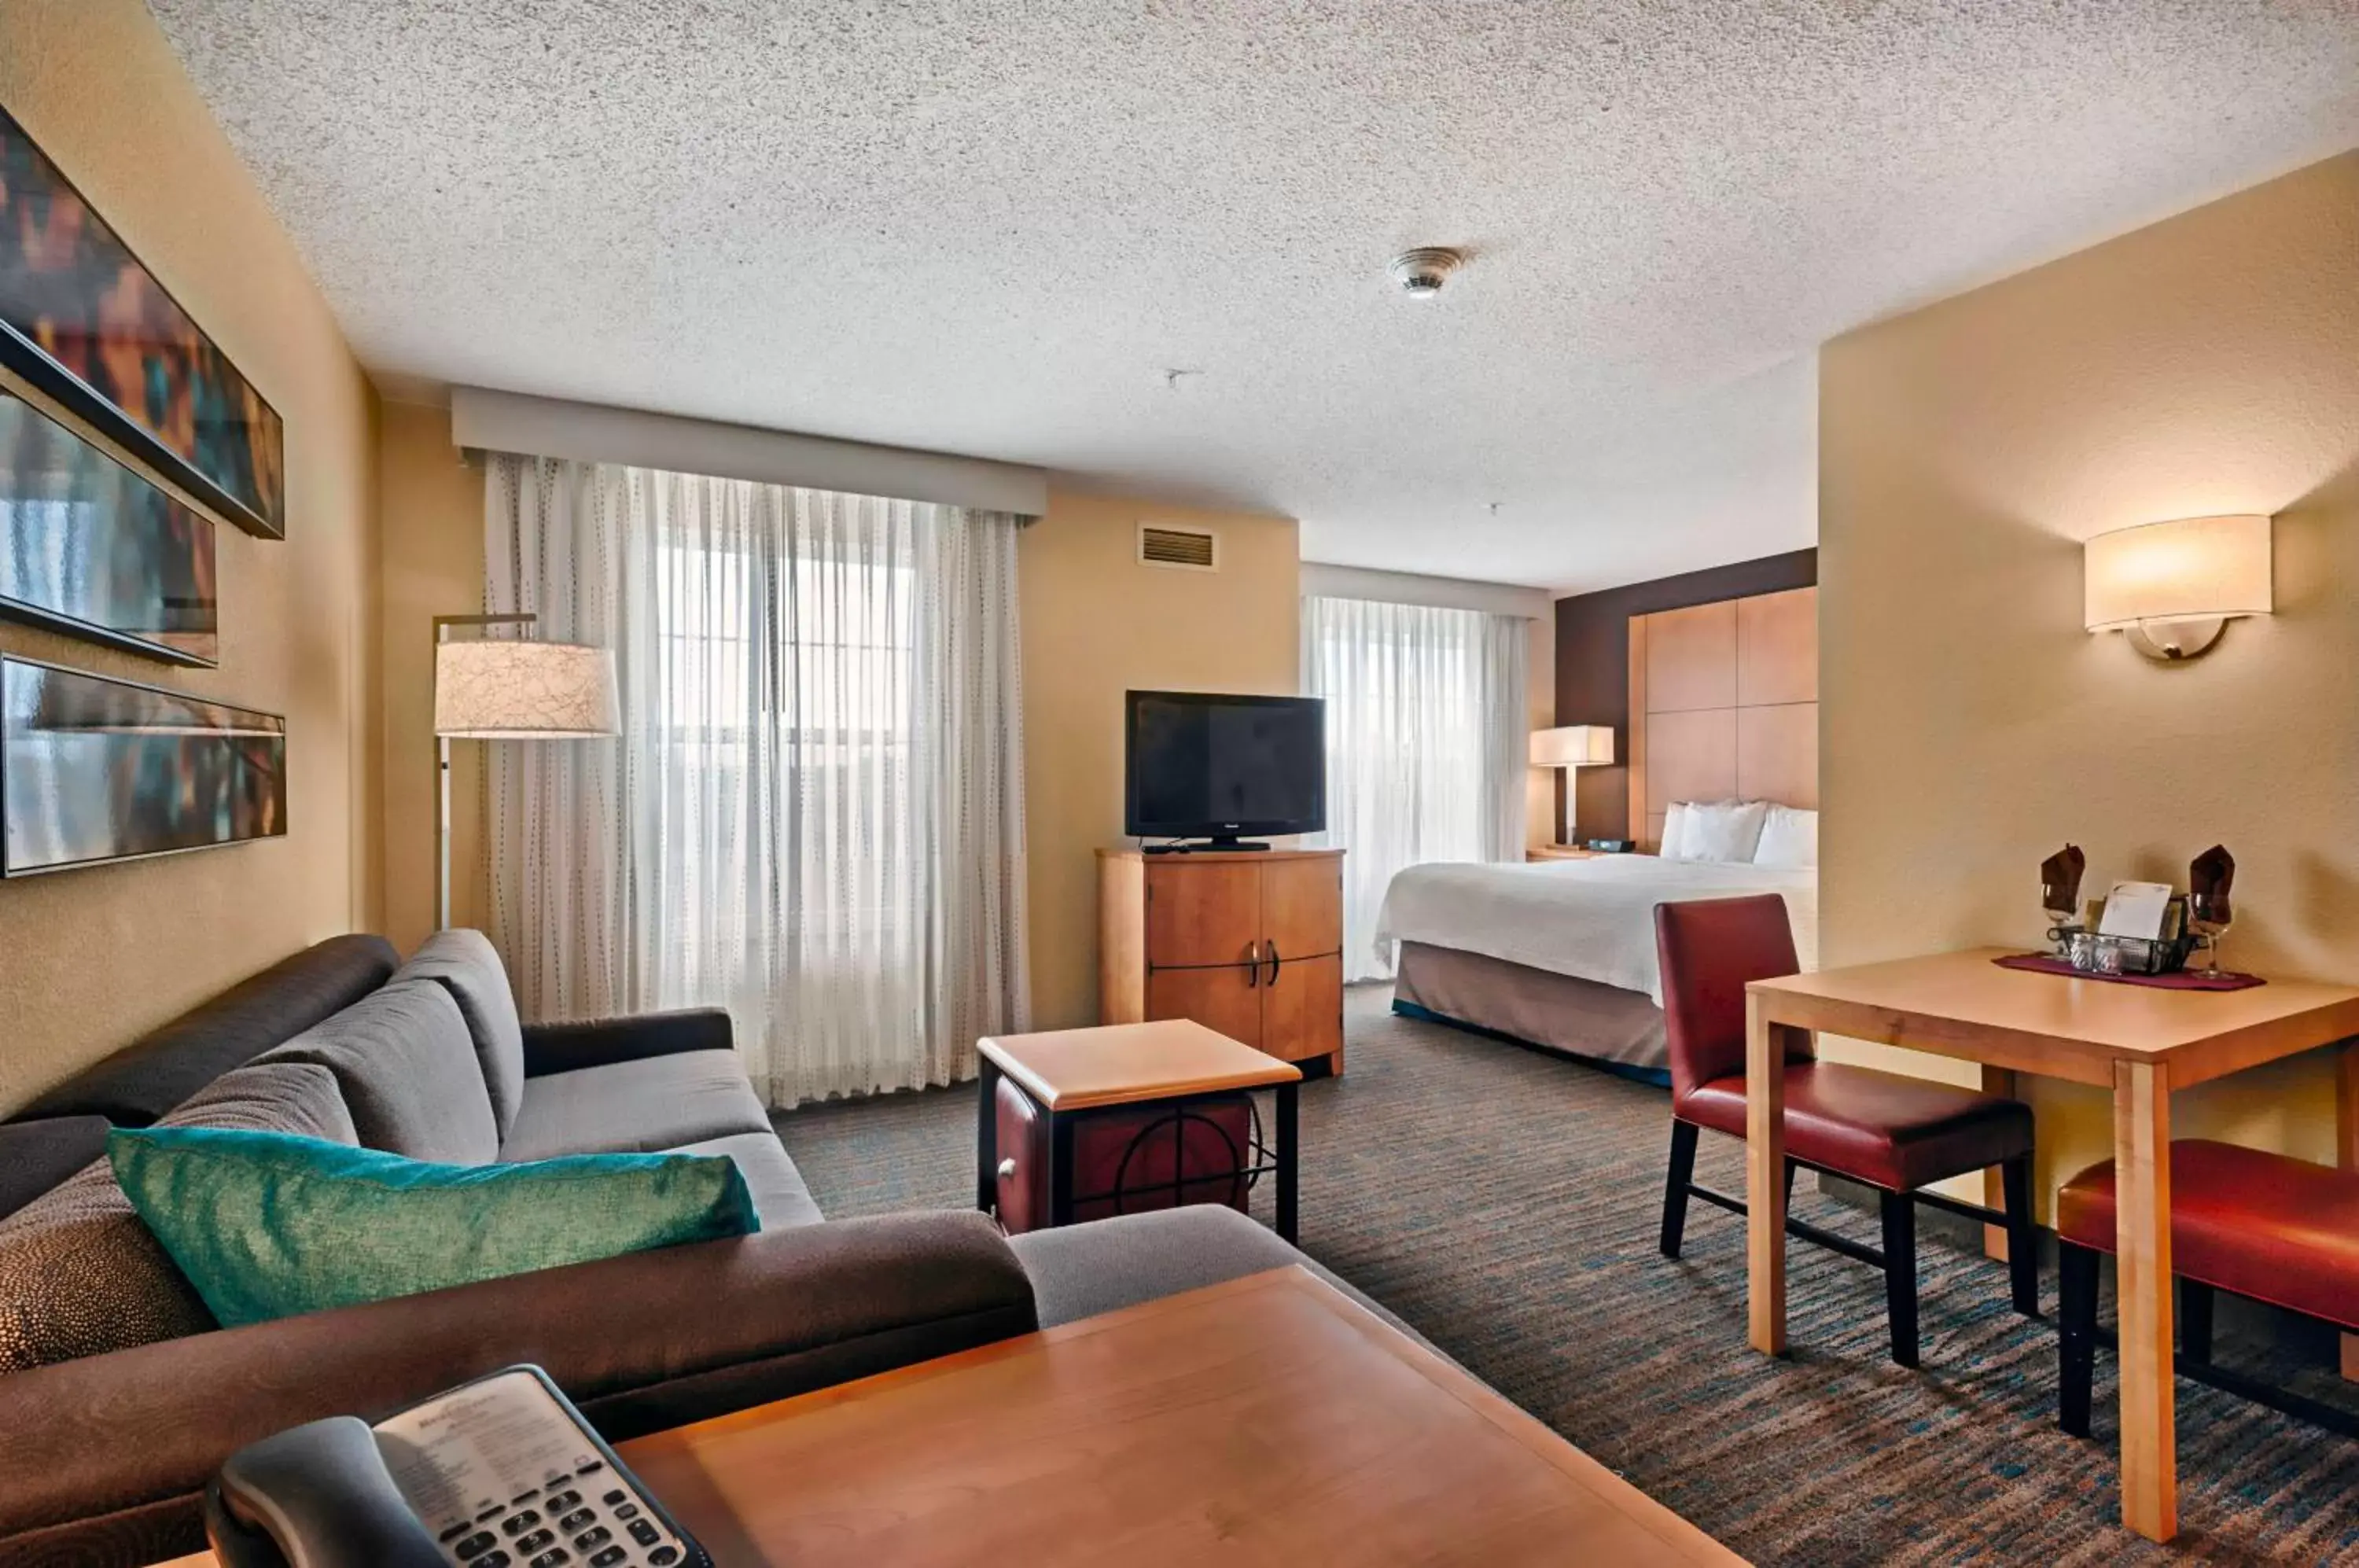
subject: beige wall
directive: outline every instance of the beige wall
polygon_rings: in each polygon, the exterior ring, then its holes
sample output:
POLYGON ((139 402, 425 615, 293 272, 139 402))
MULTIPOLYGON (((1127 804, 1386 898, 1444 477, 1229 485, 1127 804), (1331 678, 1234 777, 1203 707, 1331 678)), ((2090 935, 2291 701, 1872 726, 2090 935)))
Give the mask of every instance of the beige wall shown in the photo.
MULTIPOLYGON (((383 407, 379 453, 386 778, 384 789, 385 931, 407 953, 434 930, 436 746, 432 731, 432 616, 474 613, 482 609, 484 580, 483 470, 451 445, 450 410, 387 401, 383 407)), ((487 866, 481 832, 484 743, 459 741, 452 747, 452 924, 483 927, 487 905, 487 866)))
MULTIPOLYGON (((1821 354, 1822 949, 1832 964, 1968 943, 2037 940, 2037 863, 2068 838, 2084 846, 2096 890, 2125 876, 2184 882, 2188 859, 2218 840, 2237 855, 2239 921, 2226 946, 2233 965, 2359 980, 2359 153, 2353 153, 1962 297, 1839 338, 1821 354), (2081 539, 2113 528, 2181 516, 2275 512, 2277 616, 2238 623, 2207 659, 2173 668, 2145 661, 2119 636, 2082 630, 2081 539)), ((2222 1137, 2332 1161, 2328 1062, 2316 1055, 2180 1095, 2174 1107, 2179 1135, 2222 1137)), ((2030 1090, 2038 1116, 2043 1188, 2109 1152, 2106 1110, 2093 1093, 2044 1083, 2030 1090)))
POLYGON ((0 648, 285 713, 289 725, 289 835, 280 840, 5 883, 0 898, 0 1114, 202 996, 312 941, 376 921, 382 855, 374 825, 377 771, 373 397, 318 291, 139 0, 0 0, 0 99, 286 419, 288 539, 273 543, 219 529, 223 650, 218 670, 190 671, 0 622, 0 648))
POLYGON ((1023 531, 1018 547, 1027 782, 1030 966, 1035 1021, 1041 1028, 1071 1027, 1097 1021, 1095 848, 1122 842, 1122 698, 1129 689, 1172 689, 1289 695, 1299 690, 1298 525, 1289 518, 1193 511, 1120 498, 1053 492, 1048 515, 1023 531), (1142 519, 1214 528, 1221 533, 1221 569, 1212 573, 1138 565, 1135 528, 1142 519))

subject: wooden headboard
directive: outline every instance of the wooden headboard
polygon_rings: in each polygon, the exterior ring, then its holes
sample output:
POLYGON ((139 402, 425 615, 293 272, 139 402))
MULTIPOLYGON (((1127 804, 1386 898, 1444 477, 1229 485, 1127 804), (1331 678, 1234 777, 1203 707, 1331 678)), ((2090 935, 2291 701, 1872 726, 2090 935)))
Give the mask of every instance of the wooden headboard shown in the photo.
POLYGON ((1646 851, 1658 849, 1667 808, 1676 800, 1761 800, 1814 811, 1819 805, 1817 588, 1808 587, 1629 617, 1629 819, 1646 851))

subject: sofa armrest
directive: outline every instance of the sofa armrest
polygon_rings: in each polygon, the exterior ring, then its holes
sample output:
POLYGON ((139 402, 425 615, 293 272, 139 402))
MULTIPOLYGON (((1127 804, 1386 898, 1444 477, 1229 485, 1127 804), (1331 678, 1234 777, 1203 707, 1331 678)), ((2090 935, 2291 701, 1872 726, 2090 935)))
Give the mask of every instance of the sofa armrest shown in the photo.
POLYGON ((654 1013, 611 1019, 530 1024, 522 1029, 526 1076, 531 1077, 687 1051, 732 1049, 734 1041, 730 1016, 723 1008, 699 1008, 654 1013))
POLYGON ((980 1214, 946 1211, 830 1223, 626 1256, 147 1345, 0 1377, 0 1558, 143 1563, 202 1546, 197 1502, 205 1481, 232 1452, 271 1432, 336 1412, 375 1419, 474 1376, 518 1362, 540 1364, 610 1440, 620 1441, 1032 1331, 1037 1320, 1028 1279, 997 1229, 980 1214))

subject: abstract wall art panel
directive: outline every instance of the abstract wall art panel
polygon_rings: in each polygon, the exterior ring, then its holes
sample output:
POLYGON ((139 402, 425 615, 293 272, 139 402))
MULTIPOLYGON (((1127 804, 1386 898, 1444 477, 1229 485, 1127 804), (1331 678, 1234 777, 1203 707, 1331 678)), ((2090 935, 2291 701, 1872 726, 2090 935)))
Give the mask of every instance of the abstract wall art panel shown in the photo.
POLYGON ((287 832, 286 733, 283 718, 22 659, 0 659, 0 876, 14 877, 282 835, 287 832))
POLYGON ((0 390, 0 614, 147 655, 194 664, 213 664, 219 655, 214 524, 17 397, 0 390))
POLYGON ((0 110, 0 365, 69 409, 227 522, 264 537, 283 538, 285 529, 282 419, 9 115, 0 110))

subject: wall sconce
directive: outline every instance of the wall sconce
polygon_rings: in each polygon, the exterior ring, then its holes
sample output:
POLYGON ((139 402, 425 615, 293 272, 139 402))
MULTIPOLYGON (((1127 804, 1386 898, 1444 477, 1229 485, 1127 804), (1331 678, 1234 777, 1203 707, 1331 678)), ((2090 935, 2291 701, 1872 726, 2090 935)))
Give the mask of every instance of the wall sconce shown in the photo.
POLYGON ((2273 613, 2271 517, 2263 514, 2187 518, 2129 528, 2093 537, 2084 545, 2084 622, 2089 632, 2120 629, 2141 653, 2159 660, 2179 660, 2200 656, 2216 641, 2229 618, 2273 613))
MULTIPOLYGON (((1609 725, 1573 725, 1532 732, 1529 738, 1529 763, 1534 768, 1576 769, 1582 767, 1612 764, 1614 760, 1614 732, 1609 725)), ((1577 825, 1577 800, 1573 779, 1568 779, 1566 791, 1568 813, 1577 825)))

